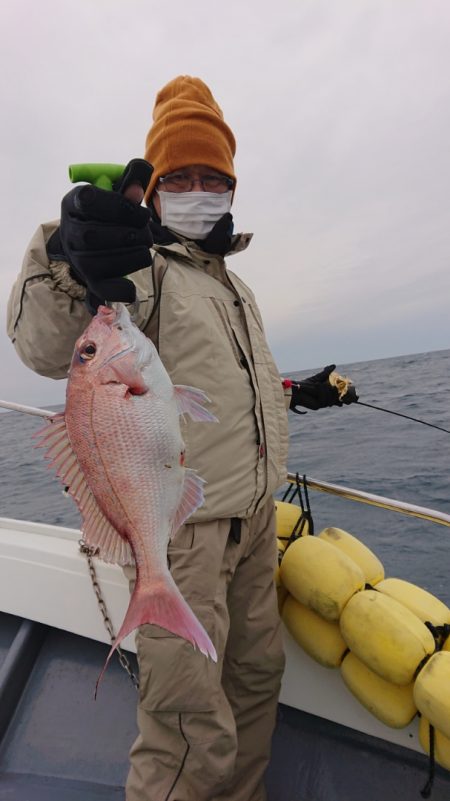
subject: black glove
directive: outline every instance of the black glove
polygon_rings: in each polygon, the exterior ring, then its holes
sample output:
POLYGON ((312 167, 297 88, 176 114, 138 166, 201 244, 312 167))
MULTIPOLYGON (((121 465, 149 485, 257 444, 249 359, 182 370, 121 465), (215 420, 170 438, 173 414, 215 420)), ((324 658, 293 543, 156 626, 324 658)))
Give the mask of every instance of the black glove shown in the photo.
POLYGON ((46 246, 50 258, 62 258, 69 263, 73 277, 81 284, 87 287, 87 304, 91 311, 95 311, 99 304, 108 301, 134 302, 136 294, 134 283, 123 276, 150 265, 152 261, 150 251, 153 241, 149 223, 151 211, 126 198, 122 194, 130 184, 139 183, 145 191, 151 176, 152 167, 141 158, 130 161, 120 179, 114 184, 113 191, 103 190, 91 185, 85 185, 74 188, 62 200, 60 226, 46 246))
POLYGON ((223 215, 215 224, 204 240, 197 240, 197 244, 207 253, 224 256, 230 251, 233 232, 233 216, 228 212, 223 215))
POLYGON ((313 410, 334 406, 340 406, 349 404, 357 401, 358 399, 355 388, 351 385, 344 396, 340 400, 338 389, 330 384, 329 379, 330 374, 335 370, 336 365, 333 364, 326 367, 319 373, 307 378, 301 380, 301 382, 292 382, 292 397, 290 405, 290 409, 296 413, 303 414, 295 407, 300 406, 313 410))

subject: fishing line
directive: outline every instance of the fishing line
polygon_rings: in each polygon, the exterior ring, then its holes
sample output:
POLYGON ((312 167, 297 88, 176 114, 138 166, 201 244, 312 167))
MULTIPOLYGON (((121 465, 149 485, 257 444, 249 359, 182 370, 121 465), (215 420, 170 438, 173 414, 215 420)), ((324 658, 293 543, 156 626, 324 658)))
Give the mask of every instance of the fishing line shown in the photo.
POLYGON ((393 415, 402 417, 409 420, 431 427, 444 432, 450 434, 450 431, 444 428, 439 426, 408 415, 390 410, 385 409, 385 408, 366 403, 359 400, 357 400, 358 405, 367 407, 373 409, 388 413, 393 415))

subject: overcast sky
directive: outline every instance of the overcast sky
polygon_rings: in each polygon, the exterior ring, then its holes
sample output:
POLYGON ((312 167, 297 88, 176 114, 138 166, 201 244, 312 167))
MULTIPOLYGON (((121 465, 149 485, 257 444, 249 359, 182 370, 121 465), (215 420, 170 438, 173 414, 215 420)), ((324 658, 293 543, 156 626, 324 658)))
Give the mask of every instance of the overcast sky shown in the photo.
POLYGON ((239 184, 233 209, 236 229, 254 231, 254 240, 246 253, 234 256, 228 264, 254 289, 265 321, 268 338, 281 372, 450 347, 448 310, 450 295, 450 4, 444 0, 194 0, 3 0, 0 12, 0 82, 2 119, 0 153, 2 248, 0 322, 1 394, 6 399, 41 405, 62 402, 65 383, 37 377, 20 362, 5 332, 6 302, 28 242, 39 222, 58 217, 61 197, 69 188, 67 164, 88 161, 125 162, 142 154, 156 92, 178 73, 199 76, 209 85, 237 139, 236 167, 239 184))

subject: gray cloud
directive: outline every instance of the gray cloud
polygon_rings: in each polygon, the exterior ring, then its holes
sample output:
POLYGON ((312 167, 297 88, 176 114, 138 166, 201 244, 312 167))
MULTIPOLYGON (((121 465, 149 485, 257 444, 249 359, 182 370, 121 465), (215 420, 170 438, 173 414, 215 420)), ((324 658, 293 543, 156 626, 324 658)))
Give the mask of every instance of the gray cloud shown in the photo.
MULTIPOLYGON (((61 196, 68 190, 67 165, 75 161, 124 161, 141 154, 155 94, 166 81, 180 73, 199 75, 209 83, 236 135, 239 182, 234 211, 237 226, 256 233, 250 249, 229 263, 253 288, 262 308, 268 335, 281 370, 286 370, 449 347, 448 319, 450 230, 447 222, 450 155, 448 146, 450 78, 450 11, 446 0, 340 0, 282 0, 278 3, 232 0, 225 5, 204 0, 174 0, 166 7, 152 0, 43 0, 37 5, 17 0, 1 7, 1 106, 5 123, 1 128, 0 171, 2 178, 2 255, 0 320, 4 321, 7 296, 19 269, 25 247, 39 221, 57 216, 61 196)), ((2 395, 32 403, 63 399, 63 385, 37 377, 21 365, 4 332, 0 337, 2 364, 7 366, 2 395)))

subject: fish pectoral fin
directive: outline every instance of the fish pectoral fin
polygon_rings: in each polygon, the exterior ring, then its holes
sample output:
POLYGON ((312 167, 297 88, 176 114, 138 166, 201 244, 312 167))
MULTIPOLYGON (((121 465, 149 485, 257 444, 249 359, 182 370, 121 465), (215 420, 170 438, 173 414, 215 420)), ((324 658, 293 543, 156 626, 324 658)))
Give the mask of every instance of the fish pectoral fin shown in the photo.
POLYGON ((185 521, 203 504, 204 500, 203 486, 206 482, 192 469, 186 468, 182 496, 178 507, 175 514, 172 529, 172 537, 185 521))
POLYGON ((36 446, 46 448, 45 458, 50 460, 49 467, 53 468, 69 494, 75 501, 79 509, 83 520, 82 533, 86 544, 97 550, 97 554, 103 561, 123 565, 134 564, 134 557, 128 541, 121 537, 104 515, 87 483, 82 470, 72 446, 67 432, 64 415, 59 414, 52 418, 44 427, 32 435, 40 440, 36 446))
POLYGON ((203 391, 193 387, 182 385, 175 385, 174 388, 176 401, 178 409, 180 415, 184 414, 188 414, 193 421, 214 422, 218 422, 217 418, 210 412, 204 408, 204 404, 210 402, 208 397, 203 391))

